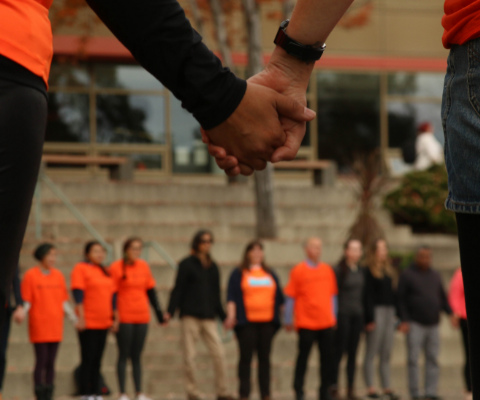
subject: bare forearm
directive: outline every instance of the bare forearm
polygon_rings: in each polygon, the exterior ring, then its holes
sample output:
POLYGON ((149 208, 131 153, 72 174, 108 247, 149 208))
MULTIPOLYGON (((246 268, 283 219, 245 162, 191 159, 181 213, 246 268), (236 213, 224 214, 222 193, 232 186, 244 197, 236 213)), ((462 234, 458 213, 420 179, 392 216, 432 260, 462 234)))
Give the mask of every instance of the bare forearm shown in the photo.
POLYGON ((236 317, 236 304, 232 301, 231 301, 227 303, 227 318, 230 319, 235 319, 236 317))

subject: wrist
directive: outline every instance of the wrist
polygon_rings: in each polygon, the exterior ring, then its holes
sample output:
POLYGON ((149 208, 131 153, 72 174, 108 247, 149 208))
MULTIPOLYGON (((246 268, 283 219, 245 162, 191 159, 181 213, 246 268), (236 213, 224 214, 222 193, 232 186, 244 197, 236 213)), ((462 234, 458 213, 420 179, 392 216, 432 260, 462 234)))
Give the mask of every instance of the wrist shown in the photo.
POLYGON ((284 49, 277 45, 272 54, 266 69, 271 68, 276 68, 289 78, 291 83, 302 86, 306 90, 308 86, 308 83, 314 67, 314 62, 307 63, 294 56, 288 54, 284 49))

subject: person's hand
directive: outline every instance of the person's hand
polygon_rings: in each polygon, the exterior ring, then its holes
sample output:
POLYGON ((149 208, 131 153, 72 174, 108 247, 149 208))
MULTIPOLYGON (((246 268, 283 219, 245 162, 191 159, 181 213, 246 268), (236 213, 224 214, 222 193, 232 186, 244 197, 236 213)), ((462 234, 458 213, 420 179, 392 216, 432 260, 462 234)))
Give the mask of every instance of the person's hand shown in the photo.
MULTIPOLYGON (((203 132, 203 139, 209 146, 209 151, 217 160, 217 164, 231 177, 239 174, 250 175, 255 170, 263 170, 266 166, 267 161, 279 161, 282 156, 294 158, 302 139, 295 148, 295 142, 291 140, 292 134, 290 121, 297 121, 305 127, 305 122, 315 118, 315 113, 305 107, 305 100, 302 104, 291 96, 286 96, 261 84, 257 84, 254 77, 249 80, 244 98, 233 114, 225 121, 217 127, 203 132)), ((264 82, 266 79, 257 78, 257 82, 264 82)))
POLYGON ((230 330, 234 328, 237 322, 235 318, 229 317, 227 317, 224 321, 223 325, 225 330, 230 330))
POLYGON ((18 324, 22 324, 25 318, 26 314, 23 306, 22 305, 18 305, 12 315, 14 321, 18 324))
MULTIPOLYGON (((303 105, 306 105, 306 93, 310 76, 313 69, 313 64, 307 65, 294 57, 289 55, 282 49, 277 47, 273 53, 271 58, 264 71, 249 79, 248 82, 254 83, 271 88, 280 93, 288 96, 303 105)), ((273 153, 271 161, 274 162, 285 160, 291 160, 295 158, 306 131, 306 124, 305 120, 301 121, 282 115, 280 119, 286 134, 286 142, 273 153)), ((209 153, 215 158, 217 163, 220 168, 224 169, 227 175, 232 176, 238 175, 246 167, 233 156, 229 154, 221 146, 215 145, 209 141, 207 135, 202 135, 204 142, 208 144, 209 153)))
POLYGON ((116 333, 119 331, 120 322, 118 318, 115 318, 112 325, 110 329, 111 332, 115 334, 116 333))
POLYGON ((75 325, 75 328, 80 332, 84 331, 86 328, 86 326, 85 319, 81 317, 78 317, 78 319, 75 325))
POLYGON ((454 314, 452 314, 450 318, 452 327, 456 329, 458 329, 460 325, 460 317, 458 315, 454 314))
POLYGON ((401 332, 405 334, 409 333, 410 327, 408 322, 403 322, 399 324, 398 329, 401 332))
POLYGON ((292 332, 294 329, 294 325, 292 324, 286 324, 284 327, 287 332, 292 332))
POLYGON ((368 323, 365 327, 365 331, 368 332, 373 332, 375 330, 376 326, 374 322, 370 322, 372 323, 368 323))
POLYGON ((171 314, 169 312, 165 312, 164 315, 164 322, 165 326, 166 324, 167 326, 171 319, 171 314))

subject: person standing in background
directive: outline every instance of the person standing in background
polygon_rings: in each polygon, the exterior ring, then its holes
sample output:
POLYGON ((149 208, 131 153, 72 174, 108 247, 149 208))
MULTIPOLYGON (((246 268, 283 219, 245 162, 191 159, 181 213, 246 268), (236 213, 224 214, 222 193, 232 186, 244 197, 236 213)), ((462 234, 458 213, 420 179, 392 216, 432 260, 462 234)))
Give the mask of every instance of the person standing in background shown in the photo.
POLYGON ((417 250, 414 263, 408 270, 401 275, 398 287, 398 306, 401 323, 398 329, 407 335, 409 389, 412 399, 420 399, 435 400, 439 398, 437 394, 439 374, 438 358, 440 341, 439 332, 440 313, 443 311, 450 315, 452 312, 445 293, 441 279, 440 274, 432 269, 431 263, 432 259, 432 250, 426 246, 422 246, 417 250), (425 353, 425 396, 420 396, 418 359, 422 349, 425 353))
POLYGON ((102 399, 98 392, 102 357, 104 352, 108 331, 112 330, 116 334, 119 324, 118 312, 116 308, 116 289, 114 280, 102 265, 105 259, 105 250, 99 242, 91 241, 86 244, 84 252, 85 261, 76 264, 71 273, 71 287, 76 304, 76 309, 78 317, 78 326, 81 351, 81 357, 79 391, 83 400, 102 399))
POLYGON ((40 263, 26 272, 22 280, 21 289, 24 302, 25 313, 29 315, 29 332, 30 340, 34 345, 36 360, 34 374, 35 395, 37 400, 52 400, 54 391, 55 361, 59 345, 63 338, 64 319, 65 313, 76 325, 77 319, 68 301, 69 297, 64 276, 59 270, 55 268, 57 252, 53 244, 43 243, 35 250, 34 257, 40 263))
POLYGON ((180 311, 186 380, 186 389, 189 400, 199 400, 202 396, 198 388, 195 378, 195 366, 196 342, 201 337, 209 350, 214 362, 216 384, 217 400, 224 400, 230 399, 227 389, 226 364, 223 345, 220 339, 215 318, 217 316, 223 321, 227 318, 220 299, 220 275, 218 267, 212 259, 210 252, 213 242, 213 234, 206 230, 201 230, 194 236, 191 246, 191 255, 183 260, 179 265, 175 285, 171 293, 168 311, 165 315, 166 323, 174 316, 176 311, 180 311))
POLYGON ((258 377, 260 392, 262 400, 270 400, 270 355, 273 338, 280 327, 280 309, 285 301, 279 280, 275 273, 265 265, 263 245, 260 241, 253 241, 247 245, 241 266, 233 271, 229 279, 227 299, 227 318, 224 325, 228 329, 235 328, 240 350, 240 358, 238 368, 238 374, 240 383, 239 390, 240 400, 249 399, 251 387, 251 365, 253 353, 256 352, 258 360, 258 377))
POLYGON ((450 283, 449 298, 449 302, 453 312, 452 324, 454 328, 460 328, 465 352, 465 357, 464 376, 466 388, 466 400, 472 400, 472 383, 470 369, 469 339, 468 332, 467 316, 463 278, 461 268, 458 268, 455 272, 450 283))
POLYGON ((364 372, 365 382, 368 392, 366 396, 370 399, 379 399, 381 396, 377 391, 374 385, 374 358, 379 355, 379 371, 384 396, 391 400, 396 400, 400 398, 391 390, 390 371, 390 357, 394 342, 396 315, 396 295, 395 291, 398 281, 398 276, 390 262, 387 243, 384 239, 380 239, 375 242, 370 250, 366 260, 364 300, 366 340, 366 351, 364 365, 364 372))
POLYGON ((335 363, 335 356, 334 347, 335 335, 334 328, 337 322, 334 310, 334 306, 338 292, 336 276, 334 271, 328 264, 321 262, 322 242, 319 238, 313 237, 308 239, 305 245, 306 260, 298 264, 291 270, 289 282, 284 290, 286 297, 284 321, 287 330, 291 331, 294 326, 298 333, 298 354, 295 368, 294 385, 296 400, 305 400, 304 384, 308 358, 314 342, 318 345, 320 356, 320 374, 321 384, 319 390, 319 400, 331 400, 331 392, 335 379, 335 371, 333 367, 335 363))
POLYGON ((364 324, 363 308, 364 282, 364 273, 359 264, 363 254, 363 249, 362 244, 359 240, 353 239, 349 239, 344 246, 344 256, 338 265, 335 269, 338 287, 338 307, 337 328, 335 334, 335 366, 334 395, 338 396, 338 387, 339 369, 342 357, 346 352, 348 357, 347 366, 347 380, 348 384, 347 399, 352 400, 356 399, 354 387, 354 383, 356 364, 357 350, 364 324))
POLYGON ((136 400, 151 400, 142 393, 142 380, 141 357, 148 329, 148 324, 150 320, 149 300, 155 312, 159 325, 164 323, 163 316, 155 289, 156 283, 152 275, 149 265, 144 260, 140 259, 143 244, 140 238, 130 238, 124 243, 123 251, 124 258, 115 262, 109 267, 109 272, 113 279, 117 290, 117 304, 120 322, 117 338, 118 350, 117 374, 120 392, 120 400, 130 400, 125 391, 126 365, 129 358, 132 362, 132 369, 136 393, 136 400))
POLYGON ((426 122, 419 125, 415 146, 416 154, 416 159, 414 165, 414 169, 418 171, 422 171, 427 169, 434 165, 443 163, 444 159, 443 148, 434 135, 434 129, 432 123, 426 122))

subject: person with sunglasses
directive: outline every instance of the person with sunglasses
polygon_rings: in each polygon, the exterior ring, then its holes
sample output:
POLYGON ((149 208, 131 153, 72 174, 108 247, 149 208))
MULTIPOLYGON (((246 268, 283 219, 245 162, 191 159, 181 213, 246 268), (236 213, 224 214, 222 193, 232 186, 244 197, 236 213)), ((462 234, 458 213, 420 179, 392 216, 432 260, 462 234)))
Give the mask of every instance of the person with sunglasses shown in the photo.
POLYGON ((171 293, 168 311, 165 315, 165 321, 169 321, 178 309, 181 319, 182 339, 187 395, 189 400, 199 400, 202 396, 197 386, 194 374, 195 369, 196 341, 201 337, 207 347, 213 359, 216 378, 216 391, 218 400, 225 400, 230 398, 227 391, 225 355, 223 346, 219 335, 215 318, 219 317, 223 322, 226 318, 226 314, 221 303, 220 294, 220 275, 218 267, 212 259, 210 252, 213 242, 213 234, 206 230, 202 230, 194 235, 191 246, 191 255, 183 260, 179 265, 175 285, 171 293))

